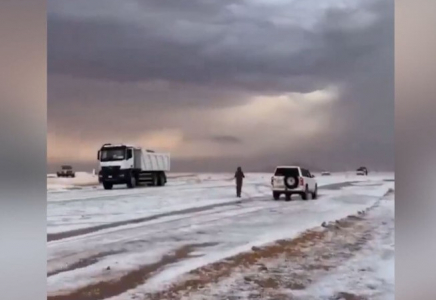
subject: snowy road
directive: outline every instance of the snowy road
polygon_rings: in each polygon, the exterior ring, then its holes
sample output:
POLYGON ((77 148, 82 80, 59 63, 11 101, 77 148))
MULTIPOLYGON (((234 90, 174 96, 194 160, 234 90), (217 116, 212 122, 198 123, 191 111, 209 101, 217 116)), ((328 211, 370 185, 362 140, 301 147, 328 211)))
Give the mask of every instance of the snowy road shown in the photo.
POLYGON ((291 239, 306 230, 318 226, 323 222, 336 220, 370 207, 393 187, 393 174, 377 174, 366 177, 343 174, 317 178, 320 189, 320 198, 316 200, 302 201, 297 197, 290 202, 272 200, 269 185, 270 174, 248 174, 244 187, 243 200, 236 198, 234 185, 229 174, 204 174, 175 177, 164 188, 140 188, 132 190, 122 188, 110 191, 103 190, 99 187, 85 187, 78 189, 49 189, 48 194, 47 212, 48 250, 48 293, 51 299, 130 299, 139 294, 162 289, 189 271, 220 260, 281 239, 291 239))

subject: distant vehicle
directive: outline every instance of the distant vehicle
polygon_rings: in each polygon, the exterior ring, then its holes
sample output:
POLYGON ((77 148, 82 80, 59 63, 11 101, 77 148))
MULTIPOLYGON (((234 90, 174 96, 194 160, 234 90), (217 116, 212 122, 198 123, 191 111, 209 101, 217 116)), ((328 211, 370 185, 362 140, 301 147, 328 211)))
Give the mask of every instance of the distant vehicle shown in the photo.
POLYGON ((368 174, 368 169, 365 167, 360 167, 356 170, 356 174, 362 176, 367 176, 368 174))
POLYGON ((332 174, 328 171, 324 171, 320 174, 323 176, 329 176, 332 174))
POLYGON ((69 177, 74 178, 75 176, 75 172, 73 170, 72 166, 68 165, 63 165, 62 167, 61 165, 61 170, 57 172, 57 177, 69 177))
POLYGON ((100 165, 99 178, 99 182, 103 185, 104 189, 111 190, 115 184, 126 184, 128 188, 133 188, 141 184, 145 184, 151 186, 164 186, 167 182, 166 172, 170 171, 170 155, 165 153, 156 153, 151 150, 144 150, 140 147, 122 144, 104 144, 98 152, 97 157, 100 165))
POLYGON ((302 168, 298 166, 280 166, 275 169, 274 176, 271 178, 271 182, 274 200, 278 200, 283 193, 286 197, 286 201, 290 201, 293 194, 297 194, 301 195, 302 199, 307 200, 310 194, 312 197, 312 199, 317 199, 318 194, 318 186, 316 181, 311 173, 306 169, 302 168))

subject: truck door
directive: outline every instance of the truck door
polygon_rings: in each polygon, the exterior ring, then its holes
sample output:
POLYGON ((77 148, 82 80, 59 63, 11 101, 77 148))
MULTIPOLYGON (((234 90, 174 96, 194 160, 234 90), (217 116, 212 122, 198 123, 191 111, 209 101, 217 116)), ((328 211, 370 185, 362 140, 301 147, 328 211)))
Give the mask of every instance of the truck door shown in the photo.
POLYGON ((129 148, 127 150, 127 158, 128 168, 133 168, 134 166, 134 160, 133 153, 133 149, 129 148))

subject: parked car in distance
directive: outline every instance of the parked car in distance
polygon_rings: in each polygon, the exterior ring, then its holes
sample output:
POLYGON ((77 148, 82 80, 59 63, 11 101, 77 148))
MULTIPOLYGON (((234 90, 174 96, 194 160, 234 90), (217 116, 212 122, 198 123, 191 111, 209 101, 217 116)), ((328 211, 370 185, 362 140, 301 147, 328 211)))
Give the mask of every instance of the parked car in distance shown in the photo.
POLYGON ((332 174, 328 171, 324 171, 320 174, 323 176, 329 176, 332 174))
POLYGON ((69 177, 74 178, 75 176, 75 172, 73 170, 72 166, 68 165, 63 165, 62 167, 61 165, 61 170, 57 172, 57 176, 60 177, 69 177))
POLYGON ((271 179, 272 191, 274 200, 278 200, 282 194, 286 196, 286 200, 290 202, 292 194, 297 194, 301 195, 302 199, 307 200, 310 194, 312 199, 316 199, 318 194, 317 195, 318 186, 316 181, 310 171, 304 168, 297 166, 280 166, 275 169, 274 175, 271 179))
POLYGON ((368 169, 365 167, 359 167, 356 171, 356 175, 363 176, 367 176, 368 174, 368 169))

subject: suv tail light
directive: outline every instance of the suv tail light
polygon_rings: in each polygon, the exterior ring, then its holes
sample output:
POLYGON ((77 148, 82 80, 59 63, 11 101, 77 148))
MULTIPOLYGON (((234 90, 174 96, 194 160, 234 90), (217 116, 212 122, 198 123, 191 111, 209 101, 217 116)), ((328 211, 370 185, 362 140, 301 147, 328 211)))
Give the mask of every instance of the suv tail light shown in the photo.
POLYGON ((304 178, 300 177, 300 186, 304 186, 304 178))

